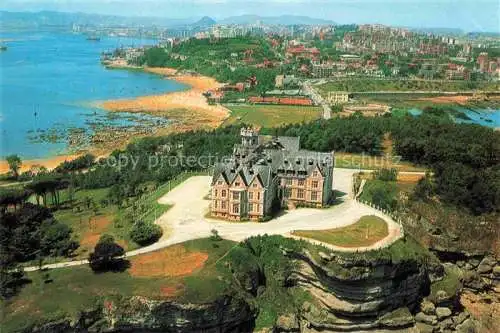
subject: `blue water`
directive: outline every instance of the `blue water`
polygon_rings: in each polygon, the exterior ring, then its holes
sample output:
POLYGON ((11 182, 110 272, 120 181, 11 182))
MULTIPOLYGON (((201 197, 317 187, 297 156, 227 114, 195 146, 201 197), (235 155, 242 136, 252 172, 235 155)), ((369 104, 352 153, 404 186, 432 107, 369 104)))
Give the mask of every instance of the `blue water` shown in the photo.
MULTIPOLYGON (((123 70, 107 70, 99 62, 101 51, 110 51, 121 46, 154 44, 155 40, 143 40, 127 38, 102 38, 99 42, 86 40, 84 36, 80 35, 57 33, 38 33, 21 33, 1 34, 0 38, 9 40, 3 44, 9 47, 7 51, 0 52, 0 127, 1 131, 0 158, 10 154, 17 154, 24 158, 41 158, 63 153, 67 150, 66 142, 52 143, 35 143, 29 139, 30 133, 57 127, 68 127, 89 128, 89 123, 106 115, 105 111, 93 107, 90 103, 112 99, 164 93, 164 92, 184 90, 186 86, 171 80, 165 80, 155 75, 123 70)), ((115 121, 124 124, 131 121, 119 119, 115 121)))
MULTIPOLYGON (((456 110, 464 112, 470 119, 466 120, 457 118, 453 119, 458 123, 462 123, 477 124, 488 127, 496 128, 500 127, 500 109, 468 109, 460 107, 455 107, 456 110)), ((422 114, 423 110, 416 108, 412 108, 408 110, 408 113, 414 116, 418 116, 422 114)))
POLYGON ((500 110, 496 109, 487 109, 475 110, 460 108, 456 109, 463 111, 471 120, 456 119, 457 122, 466 123, 473 123, 478 124, 489 127, 500 127, 500 110))

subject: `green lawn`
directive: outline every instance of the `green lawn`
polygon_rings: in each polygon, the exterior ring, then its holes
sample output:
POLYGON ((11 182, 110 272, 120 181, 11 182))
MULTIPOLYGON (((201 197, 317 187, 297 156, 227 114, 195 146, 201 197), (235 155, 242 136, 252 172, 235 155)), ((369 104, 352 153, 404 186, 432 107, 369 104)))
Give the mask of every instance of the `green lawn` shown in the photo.
MULTIPOLYGON (((76 252, 76 258, 87 258, 101 235, 106 233, 112 235, 118 243, 128 251, 141 247, 130 239, 130 231, 135 220, 141 220, 152 223, 172 206, 159 204, 158 199, 187 179, 198 173, 183 173, 171 181, 168 185, 164 185, 138 199, 128 207, 119 208, 116 204, 104 203, 108 198, 109 188, 78 190, 74 192, 73 199, 70 205, 68 189, 62 190, 60 194, 61 207, 53 212, 54 216, 57 220, 70 226, 73 230, 75 237, 81 245, 76 252), (90 209, 87 206, 87 199, 91 199, 90 209)), ((66 260, 68 258, 46 258, 44 263, 49 263, 66 260)), ((53 205, 50 200, 48 195, 48 204, 53 205)), ((36 202, 33 197, 29 201, 36 202)), ((34 264, 30 261, 27 265, 34 264)))
POLYGON ((394 168, 400 171, 425 171, 426 169, 418 166, 406 161, 402 161, 395 157, 386 155, 374 156, 363 154, 357 154, 341 152, 335 152, 335 167, 342 168, 359 169, 357 168, 372 170, 384 168, 394 168))
POLYGON ((230 106, 226 106, 231 110, 231 114, 229 118, 226 122, 228 124, 234 124, 243 123, 256 126, 267 127, 277 127, 282 125, 312 121, 320 118, 322 114, 321 108, 314 106, 292 106, 270 105, 246 105, 230 106))
MULTIPOLYGON (((164 290, 170 288, 180 291, 176 296, 167 296, 182 302, 209 302, 222 294, 227 285, 223 275, 216 268, 216 262, 234 246, 234 242, 224 240, 218 241, 213 241, 209 239, 200 239, 181 244, 188 253, 199 252, 208 254, 208 258, 203 267, 188 276, 134 277, 129 273, 130 269, 124 272, 112 272, 96 274, 87 266, 50 270, 46 272, 32 272, 27 274, 30 283, 25 284, 17 295, 2 304, 0 332, 5 333, 14 331, 43 320, 65 318, 69 317, 75 318, 81 310, 94 308, 97 304, 102 304, 105 299, 112 300, 118 297, 139 295, 155 299, 165 299, 164 290), (46 283, 45 273, 52 282, 46 283)), ((131 258, 132 262, 139 259, 147 254, 131 258)), ((168 248, 160 251, 168 251, 172 248, 168 248)))
POLYGON ((296 231, 293 234, 297 236, 309 238, 337 246, 346 247, 352 247, 369 246, 384 238, 388 235, 388 227, 386 222, 381 218, 374 216, 363 216, 359 221, 351 225, 345 227, 326 230, 296 231))

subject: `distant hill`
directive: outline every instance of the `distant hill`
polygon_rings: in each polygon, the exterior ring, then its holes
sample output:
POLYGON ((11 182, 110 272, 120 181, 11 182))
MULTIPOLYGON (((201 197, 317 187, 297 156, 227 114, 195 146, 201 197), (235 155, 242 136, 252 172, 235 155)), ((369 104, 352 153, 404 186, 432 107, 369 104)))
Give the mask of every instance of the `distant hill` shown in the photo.
POLYGON ((198 21, 191 24, 190 25, 190 26, 205 27, 209 27, 215 25, 217 22, 213 19, 207 16, 205 16, 199 20, 198 21))
POLYGON ((247 15, 242 15, 240 16, 235 16, 226 18, 218 21, 219 24, 253 24, 259 21, 264 24, 287 25, 334 25, 335 21, 313 18, 306 16, 287 15, 277 16, 271 16, 247 15))
POLYGON ((29 28, 52 27, 69 27, 73 24, 86 25, 125 26, 131 27, 144 26, 154 26, 167 28, 190 25, 194 23, 198 24, 199 22, 206 23, 211 18, 203 18, 199 21, 195 18, 178 19, 155 17, 131 17, 107 15, 82 13, 74 13, 51 11, 29 12, 16 12, 0 11, 0 19, 2 23, 1 27, 4 31, 10 28, 29 28))

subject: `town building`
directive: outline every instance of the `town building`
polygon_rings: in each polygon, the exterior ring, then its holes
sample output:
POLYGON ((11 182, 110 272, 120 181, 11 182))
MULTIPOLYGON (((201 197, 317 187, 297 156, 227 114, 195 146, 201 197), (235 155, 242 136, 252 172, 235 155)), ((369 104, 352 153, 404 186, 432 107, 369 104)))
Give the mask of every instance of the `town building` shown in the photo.
POLYGON ((211 201, 210 208, 211 216, 231 220, 263 220, 272 216, 274 210, 287 206, 301 206, 322 207, 327 205, 331 202, 333 193, 332 188, 334 161, 333 153, 319 153, 300 149, 300 137, 278 137, 258 135, 256 130, 244 127, 241 131, 241 144, 235 145, 231 159, 215 167, 211 185, 211 201))
POLYGON ((307 48, 303 45, 299 45, 295 46, 291 46, 286 49, 285 56, 288 58, 307 59, 316 60, 320 57, 320 52, 317 48, 313 47, 311 48, 307 48))
POLYGON ((277 75, 275 78, 275 87, 279 89, 290 88, 294 88, 299 86, 300 84, 300 80, 293 75, 277 75))
POLYGON ((342 91, 331 91, 328 93, 327 100, 330 104, 343 104, 348 103, 349 99, 349 97, 348 92, 342 91))
POLYGON ((488 54, 487 52, 481 52, 477 58, 477 63, 479 66, 479 71, 483 73, 487 72, 488 70, 488 65, 489 61, 488 54))

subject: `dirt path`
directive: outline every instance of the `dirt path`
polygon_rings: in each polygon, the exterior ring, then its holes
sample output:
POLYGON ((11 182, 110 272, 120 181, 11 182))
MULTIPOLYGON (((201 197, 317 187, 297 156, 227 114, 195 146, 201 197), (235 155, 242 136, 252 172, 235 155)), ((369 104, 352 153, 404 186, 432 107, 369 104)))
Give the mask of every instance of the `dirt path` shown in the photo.
MULTIPOLYGON (((369 247, 351 248, 342 248, 322 243, 320 244, 337 251, 366 251, 390 245, 401 237, 400 226, 388 216, 377 210, 352 199, 352 175, 359 171, 351 169, 335 169, 334 174, 334 189, 344 193, 339 204, 327 209, 302 208, 287 212, 269 222, 263 223, 254 222, 234 223, 209 219, 205 217, 209 207, 209 201, 203 199, 209 191, 211 178, 207 176, 193 176, 158 200, 161 203, 174 205, 156 221, 163 229, 170 231, 156 243, 136 250, 127 252, 126 256, 130 257, 150 252, 187 241, 210 236, 213 229, 217 230, 221 237, 235 241, 241 241, 249 237, 266 234, 290 236, 291 232, 298 230, 319 230, 343 227, 357 222, 364 215, 374 215, 383 219, 388 223, 389 235, 385 238, 369 247)), ((89 263, 85 260, 47 265, 46 268, 57 268, 81 265, 89 263)), ((27 271, 37 270, 39 267, 28 267, 27 271)))

